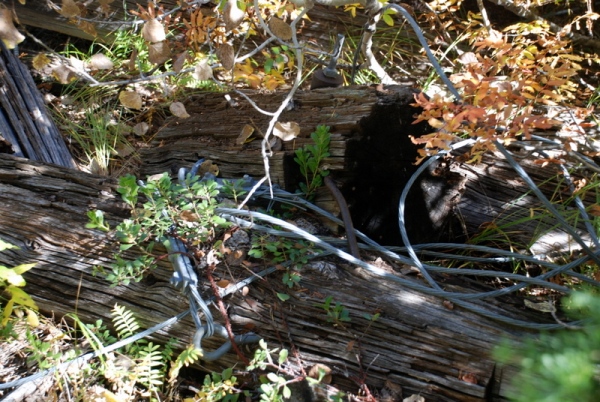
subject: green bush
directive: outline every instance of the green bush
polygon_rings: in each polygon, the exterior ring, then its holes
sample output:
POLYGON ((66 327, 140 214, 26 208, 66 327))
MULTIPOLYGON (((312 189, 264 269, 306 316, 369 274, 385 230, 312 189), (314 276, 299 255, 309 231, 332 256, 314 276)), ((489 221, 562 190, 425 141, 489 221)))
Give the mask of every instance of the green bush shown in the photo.
POLYGON ((519 368, 518 374, 512 379, 509 395, 511 400, 526 402, 540 401, 549 402, 574 402, 597 401, 600 394, 600 296, 585 292, 578 292, 568 298, 565 307, 573 317, 584 319, 582 327, 577 329, 565 329, 557 332, 543 333, 537 338, 527 339, 522 345, 515 347, 512 343, 506 342, 495 350, 495 356, 501 363, 516 363, 519 368))

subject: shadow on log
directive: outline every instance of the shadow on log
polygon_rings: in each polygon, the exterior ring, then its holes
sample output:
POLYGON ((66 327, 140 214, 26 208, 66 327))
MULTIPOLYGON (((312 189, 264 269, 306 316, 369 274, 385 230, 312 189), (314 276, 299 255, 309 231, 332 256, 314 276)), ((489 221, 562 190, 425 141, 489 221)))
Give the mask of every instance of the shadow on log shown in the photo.
MULTIPOLYGON (((400 244, 397 206, 401 191, 417 168, 413 163, 416 157, 416 149, 409 136, 418 137, 433 130, 426 123, 412 124, 420 109, 413 107, 415 90, 408 87, 396 86, 383 91, 367 87, 350 87, 300 92, 295 96, 291 109, 283 113, 280 121, 296 121, 301 127, 299 138, 288 142, 273 142, 274 154, 269 160, 271 180, 291 192, 296 191, 302 178, 298 166, 293 160, 295 150, 311 142, 310 134, 319 125, 328 125, 331 130, 330 157, 324 161, 324 165, 339 184, 348 202, 356 227, 374 239, 387 244, 400 244)), ((232 102, 228 102, 222 94, 207 93, 190 96, 185 102, 186 109, 192 117, 184 119, 174 117, 168 118, 153 140, 149 147, 141 150, 142 176, 168 171, 174 174, 180 166, 190 166, 200 158, 210 159, 218 165, 223 177, 240 177, 245 174, 257 177, 264 176, 264 165, 260 150, 260 135, 253 142, 241 144, 236 140, 246 124, 260 129, 266 127, 270 118, 254 109, 239 95, 231 93, 232 102)), ((422 175, 411 192, 407 208, 411 211, 407 227, 410 239, 420 242, 433 242, 448 238, 455 221, 452 212, 459 195, 456 174, 435 169, 422 175)), ((280 93, 257 96, 255 92, 247 92, 263 110, 276 110, 285 95, 280 93)), ((323 189, 317 196, 317 203, 336 214, 337 208, 330 194, 323 189)))

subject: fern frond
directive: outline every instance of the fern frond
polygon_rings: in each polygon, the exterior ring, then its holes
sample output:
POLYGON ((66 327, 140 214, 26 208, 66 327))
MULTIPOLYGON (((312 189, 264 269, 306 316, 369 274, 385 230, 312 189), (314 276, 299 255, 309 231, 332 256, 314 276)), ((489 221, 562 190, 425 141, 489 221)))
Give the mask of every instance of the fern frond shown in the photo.
POLYGON ((125 307, 115 304, 115 306, 111 312, 112 320, 118 335, 120 339, 126 338, 136 333, 140 328, 140 327, 133 313, 125 307))
POLYGON ((146 387, 151 392, 158 390, 163 384, 163 369, 165 365, 162 354, 160 350, 160 345, 155 345, 151 342, 150 342, 139 350, 139 355, 138 364, 136 367, 137 381, 146 387))
POLYGON ((180 369, 191 364, 195 363, 203 355, 201 349, 196 349, 193 345, 189 345, 187 349, 183 350, 177 358, 172 364, 172 366, 169 372, 169 382, 173 384, 179 375, 180 369))

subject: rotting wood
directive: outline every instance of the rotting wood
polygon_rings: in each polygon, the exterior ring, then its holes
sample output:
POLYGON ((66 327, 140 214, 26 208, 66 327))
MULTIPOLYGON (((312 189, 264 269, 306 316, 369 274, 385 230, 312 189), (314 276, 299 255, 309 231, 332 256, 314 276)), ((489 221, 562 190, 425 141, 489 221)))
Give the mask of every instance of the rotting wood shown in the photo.
MULTIPOLYGON (((110 42, 113 33, 118 29, 129 29, 133 19, 132 15, 125 16, 123 4, 127 6, 127 10, 138 10, 139 0, 126 0, 112 3, 111 8, 112 12, 107 16, 98 13, 99 8, 96 1, 87 3, 86 18, 93 20, 97 36, 95 37, 79 28, 74 22, 60 15, 56 9, 52 9, 43 1, 28 2, 24 6, 16 2, 14 6, 19 22, 26 25, 57 32, 78 38, 110 42)), ((317 5, 309 12, 310 22, 299 26, 302 37, 318 42, 333 43, 336 32, 347 32, 357 36, 366 21, 366 17, 359 14, 354 19, 349 12, 344 12, 342 8, 337 8, 317 5)), ((171 10, 179 4, 177 0, 162 0, 160 4, 166 10, 171 10)))
POLYGON ((0 135, 8 142, 7 146, 15 155, 68 167, 75 168, 75 163, 59 131, 49 115, 45 104, 26 66, 0 41, 0 135))
MULTIPOLYGON (((416 90, 406 86, 395 86, 382 90, 371 87, 356 87, 330 88, 297 92, 288 110, 284 111, 279 120, 297 122, 300 126, 299 138, 286 142, 278 141, 273 147, 275 151, 269 161, 270 177, 273 183, 293 192, 303 180, 298 166, 294 161, 294 151, 312 141, 310 134, 319 125, 329 126, 331 134, 330 156, 323 161, 323 166, 339 184, 349 206, 356 227, 376 240, 389 244, 399 242, 397 223, 397 203, 405 184, 417 169, 413 162, 417 157, 416 148, 409 137, 417 137, 432 130, 426 123, 413 124, 414 117, 421 110, 413 106, 416 90)), ((167 171, 174 174, 180 166, 190 166, 200 158, 210 159, 218 165, 223 177, 240 177, 246 174, 258 178, 264 176, 265 168, 261 152, 261 130, 265 130, 271 118, 259 112, 237 93, 230 93, 231 101, 226 100, 224 93, 200 93, 191 95, 183 101, 190 118, 169 117, 158 131, 149 146, 140 150, 142 177, 167 171), (246 124, 256 128, 255 140, 240 145, 236 140, 246 124)), ((427 171, 419 181, 408 202, 411 214, 406 225, 410 236, 420 242, 433 242, 444 238, 458 195, 454 184, 444 175, 435 175, 427 171), (441 194, 433 203, 429 194, 441 194)), ((285 93, 260 94, 255 91, 246 91, 246 95, 254 99, 262 110, 278 110, 285 93)), ((317 204, 334 213, 338 212, 337 204, 329 192, 320 192, 316 200, 317 204)))
MULTIPOLYGON (((388 380, 403 387, 405 396, 420 392, 428 401, 473 401, 496 400, 504 393, 505 378, 488 353, 501 336, 521 336, 521 332, 457 308, 449 310, 442 306, 442 300, 412 291, 337 262, 334 271, 322 271, 310 266, 303 269, 300 287, 290 290, 281 282, 280 273, 252 284, 248 295, 235 294, 227 299, 235 332, 250 328, 266 339, 272 347, 289 347, 287 340, 292 339, 304 364, 325 363, 334 369, 334 384, 348 391, 357 391, 360 377, 376 393, 388 380), (317 306, 327 296, 331 296, 349 310, 352 321, 343 327, 329 324, 325 312, 317 306), (280 303, 274 293, 286 291, 293 297, 286 303, 280 303), (460 379, 463 373, 472 373, 478 384, 471 384, 460 379), (371 322, 362 315, 381 313, 379 320, 371 322), (357 355, 362 360, 362 372, 357 362, 357 355)), ((115 192, 115 183, 107 178, 0 154, 0 237, 22 248, 0 253, 0 263, 7 265, 36 262, 37 266, 26 274, 27 291, 32 295, 43 313, 61 315, 76 312, 83 321, 94 322, 98 319, 110 322, 110 309, 117 303, 134 311, 145 328, 171 317, 187 308, 187 302, 169 283, 171 268, 163 261, 144 282, 110 288, 103 279, 92 275, 92 267, 98 265, 109 269, 114 242, 102 232, 85 228, 86 212, 91 209, 103 209, 109 223, 114 225, 129 214, 115 192)), ((179 349, 188 343, 194 330, 192 320, 187 319, 150 337, 152 341, 165 342, 170 336, 179 339, 179 349)), ((526 314, 505 303, 497 306, 481 301, 481 307, 509 316, 527 319, 526 314)), ((233 266, 228 269, 218 269, 217 274, 233 282, 248 277, 247 268, 233 266)), ((217 362, 201 364, 205 369, 218 370, 236 363, 235 355, 229 354, 217 362)), ((210 349, 216 344, 208 340, 205 346, 210 349)))

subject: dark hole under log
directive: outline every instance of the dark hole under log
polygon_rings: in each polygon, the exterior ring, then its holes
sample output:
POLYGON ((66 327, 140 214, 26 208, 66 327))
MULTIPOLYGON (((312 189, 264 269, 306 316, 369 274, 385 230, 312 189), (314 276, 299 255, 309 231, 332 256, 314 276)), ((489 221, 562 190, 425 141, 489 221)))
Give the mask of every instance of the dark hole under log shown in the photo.
MULTIPOLYGON (((410 136, 417 137, 434 131, 427 122, 413 123, 420 109, 410 105, 415 103, 414 96, 419 91, 406 87, 388 87, 378 98, 378 102, 373 106, 371 114, 365 117, 359 122, 357 132, 347 144, 346 169, 353 174, 342 190, 348 202, 355 227, 381 244, 392 245, 402 244, 398 218, 398 205, 401 194, 406 184, 419 167, 414 164, 417 158, 417 146, 411 142, 410 136)), ((439 162, 422 174, 411 188, 405 204, 405 222, 410 242, 414 244, 418 243, 450 240, 455 241, 460 238, 457 222, 452 215, 452 195, 457 193, 456 180, 449 180, 451 175, 457 175, 444 168, 439 162)))

